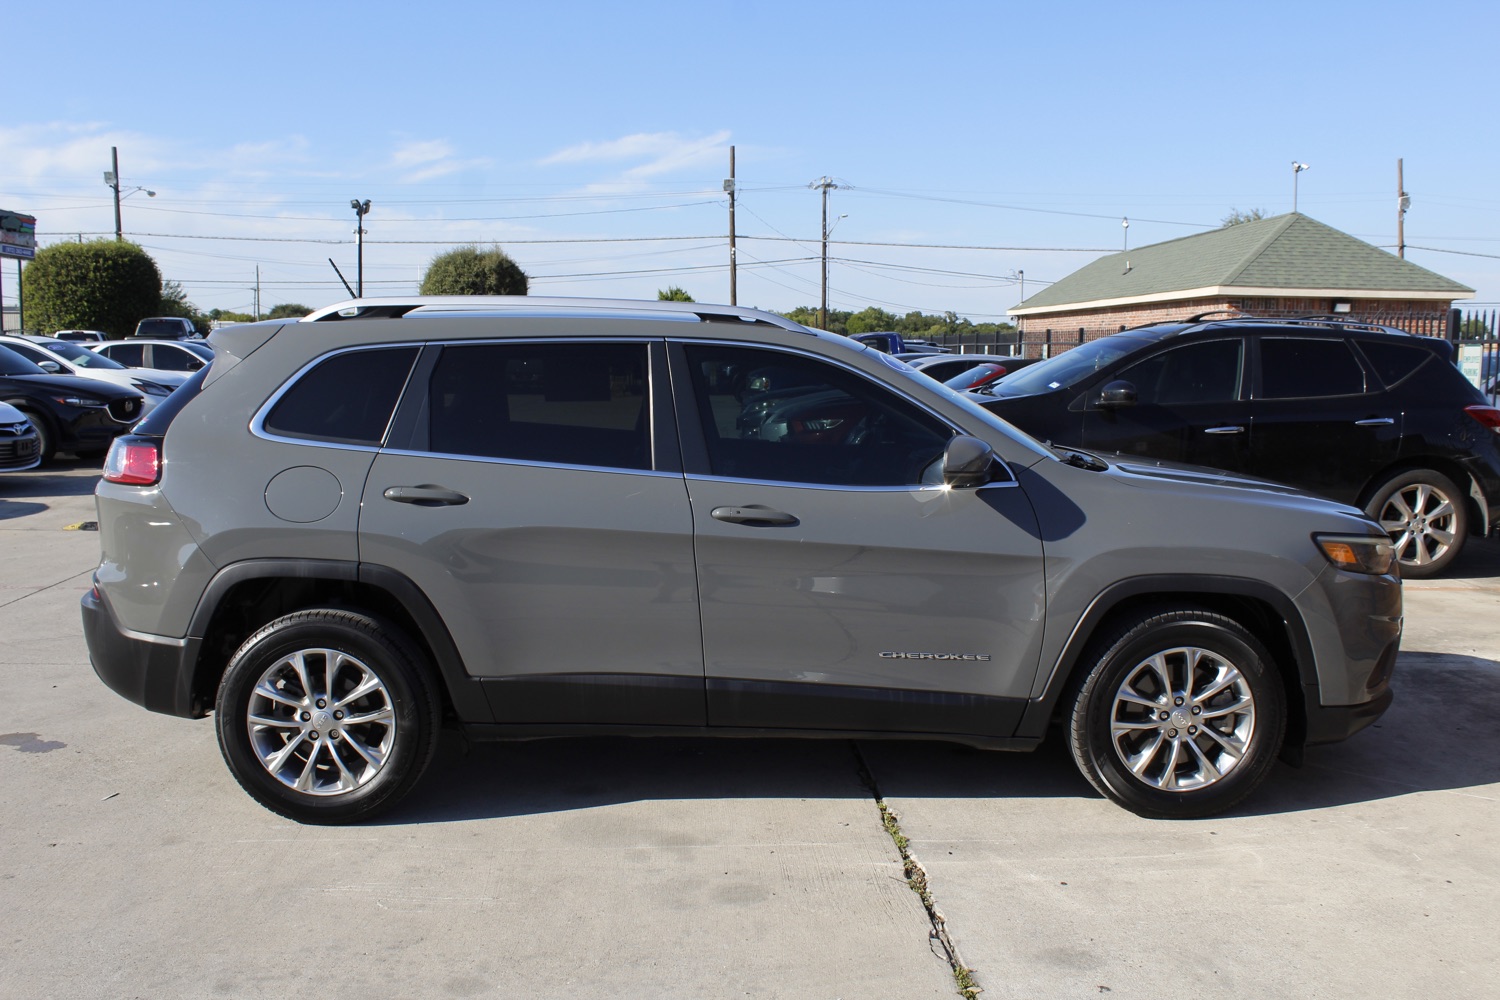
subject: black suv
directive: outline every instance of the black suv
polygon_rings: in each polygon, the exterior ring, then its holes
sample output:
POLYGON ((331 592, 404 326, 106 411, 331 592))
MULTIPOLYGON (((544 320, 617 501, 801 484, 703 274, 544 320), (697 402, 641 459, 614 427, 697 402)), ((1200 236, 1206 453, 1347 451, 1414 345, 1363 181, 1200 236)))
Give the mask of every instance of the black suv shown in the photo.
POLYGON ((1468 534, 1486 534, 1500 517, 1500 411, 1457 371, 1448 341, 1329 318, 1288 320, 1196 317, 1189 321, 1144 326, 1086 343, 996 382, 982 405, 1037 437, 1103 453, 1208 466, 1291 484, 1361 508, 1389 531, 1397 546, 1403 575, 1417 579, 1440 573, 1459 555, 1468 534))

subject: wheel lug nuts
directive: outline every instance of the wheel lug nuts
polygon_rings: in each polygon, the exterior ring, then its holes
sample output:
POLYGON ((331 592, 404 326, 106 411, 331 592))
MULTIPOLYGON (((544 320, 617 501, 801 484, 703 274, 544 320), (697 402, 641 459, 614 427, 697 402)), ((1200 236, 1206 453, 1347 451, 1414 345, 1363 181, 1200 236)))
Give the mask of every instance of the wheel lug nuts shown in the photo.
MULTIPOLYGON (((325 708, 327 703, 325 699, 320 698, 316 700, 316 706, 320 709, 325 708)), ((1180 700, 1178 704, 1181 704, 1180 700)))
POLYGON ((1198 731, 1197 726, 1190 726, 1188 729, 1188 733, 1191 735, 1197 735, 1198 731))
POLYGON ((342 720, 344 717, 344 713, 341 711, 334 711, 334 718, 337 720, 342 720))
POLYGON ((1166 735, 1170 739, 1175 739, 1179 736, 1178 732, 1175 728, 1173 729, 1169 729, 1166 735))
POLYGON ((1174 701, 1176 706, 1182 706, 1184 703, 1184 698, 1180 697, 1176 697, 1174 701))
POLYGON ((1195 716, 1201 714, 1202 710, 1201 706, 1196 706, 1196 705, 1192 708, 1192 712, 1195 716))
POLYGON ((315 741, 319 739, 319 735, 318 731, 314 730, 309 735, 309 739, 315 741))
POLYGON ((340 739, 340 732, 337 730, 332 730, 329 735, 332 740, 336 740, 340 739))
POLYGON ((310 721, 311 715, 309 712, 303 711, 300 716, 301 721, 305 722, 310 721))
POLYGON ((1160 721, 1166 721, 1170 717, 1170 713, 1164 710, 1160 712, 1158 717, 1160 721))

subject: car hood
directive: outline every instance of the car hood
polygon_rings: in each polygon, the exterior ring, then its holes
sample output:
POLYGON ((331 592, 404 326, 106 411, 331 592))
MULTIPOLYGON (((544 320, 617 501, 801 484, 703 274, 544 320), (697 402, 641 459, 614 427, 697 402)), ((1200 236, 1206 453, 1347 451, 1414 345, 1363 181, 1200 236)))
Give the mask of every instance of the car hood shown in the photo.
POLYGON ((33 386, 40 390, 76 393, 85 393, 107 401, 111 400, 142 396, 140 392, 90 377, 46 374, 48 375, 16 374, 1 376, 22 385, 33 386))
POLYGON ((1211 490, 1228 489, 1253 492, 1274 503, 1278 498, 1289 505, 1333 509, 1363 517, 1364 513, 1358 509, 1297 487, 1238 473, 1183 463, 1142 459, 1113 455, 1104 455, 1122 482, 1142 488, 1159 488, 1180 489, 1185 486, 1195 486, 1211 490))

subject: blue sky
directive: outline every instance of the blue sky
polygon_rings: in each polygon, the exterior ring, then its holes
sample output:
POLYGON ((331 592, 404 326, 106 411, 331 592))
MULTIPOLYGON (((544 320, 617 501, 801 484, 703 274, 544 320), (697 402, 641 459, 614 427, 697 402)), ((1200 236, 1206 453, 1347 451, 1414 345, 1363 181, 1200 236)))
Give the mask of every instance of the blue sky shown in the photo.
MULTIPOLYGON (((122 185, 141 188, 122 202, 124 228, 203 309, 251 310, 259 265, 262 308, 290 300, 314 307, 347 298, 327 259, 355 281, 353 198, 368 199, 363 275, 367 294, 412 294, 431 256, 459 243, 501 244, 531 276, 533 294, 645 297, 677 284, 701 301, 728 302, 728 147, 737 147, 740 304, 783 310, 819 301, 820 196, 808 183, 831 176, 830 306, 944 312, 995 320, 1028 293, 1105 253, 1205 231, 1234 209, 1291 210, 1294 160, 1310 164, 1297 183, 1300 211, 1382 247, 1396 244, 1396 159, 1405 160, 1407 259, 1477 289, 1477 302, 1500 305, 1500 171, 1495 124, 1500 87, 1473 43, 1500 36, 1500 5, 1492 2, 1032 3, 639 2, 635 3, 139 2, 132 5, 0 0, 10 53, 0 136, 0 207, 36 215, 40 243, 113 233, 112 197, 101 176, 118 146, 122 185)), ((5 301, 15 301, 15 264, 0 265, 5 301)))

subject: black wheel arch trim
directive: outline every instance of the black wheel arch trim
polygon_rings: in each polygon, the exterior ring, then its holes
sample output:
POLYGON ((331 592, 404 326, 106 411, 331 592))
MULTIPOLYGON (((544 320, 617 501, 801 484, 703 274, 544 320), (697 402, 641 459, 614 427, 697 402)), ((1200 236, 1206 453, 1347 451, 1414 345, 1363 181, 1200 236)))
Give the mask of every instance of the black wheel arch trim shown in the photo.
POLYGON ((1282 618, 1297 673, 1297 687, 1302 695, 1301 704, 1292 704, 1290 684, 1287 743, 1300 743, 1305 736, 1303 719, 1307 705, 1317 705, 1319 687, 1311 641, 1301 615, 1290 598, 1265 581, 1231 576, 1202 576, 1185 574, 1137 577, 1116 582, 1097 594, 1075 625, 1050 672, 1042 696, 1030 701, 1015 735, 1022 738, 1042 738, 1050 726, 1058 704, 1082 656, 1101 624, 1126 601, 1165 593, 1192 594, 1210 603, 1217 597, 1246 598, 1266 603, 1282 618))
POLYGON ((399 571, 382 565, 336 560, 271 558, 245 560, 221 568, 206 586, 188 627, 189 638, 205 639, 226 595, 236 586, 249 581, 274 579, 317 580, 362 584, 385 592, 408 613, 419 634, 415 637, 431 651, 445 691, 457 717, 463 723, 489 723, 495 721, 481 685, 466 672, 458 650, 443 619, 421 588, 399 571))

